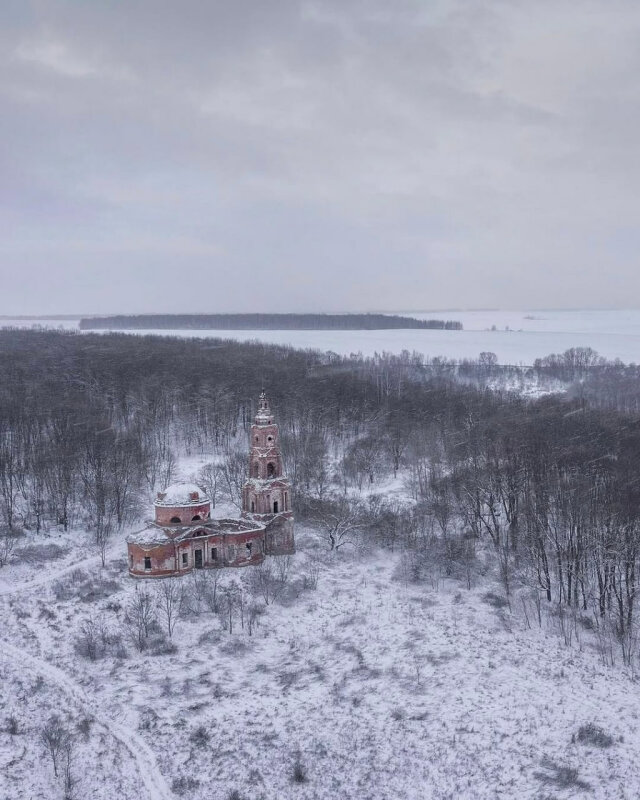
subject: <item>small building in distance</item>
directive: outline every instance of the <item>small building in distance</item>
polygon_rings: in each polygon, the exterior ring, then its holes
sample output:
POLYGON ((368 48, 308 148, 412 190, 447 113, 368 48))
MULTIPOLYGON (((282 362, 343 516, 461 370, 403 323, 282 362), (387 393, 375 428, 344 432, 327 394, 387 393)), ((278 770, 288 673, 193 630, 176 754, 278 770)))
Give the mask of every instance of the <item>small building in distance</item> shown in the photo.
POLYGON ((154 503, 155 517, 144 529, 127 536, 129 574, 138 577, 161 577, 187 574, 194 569, 252 566, 260 564, 266 556, 295 553, 293 510, 291 506, 291 485, 283 474, 277 427, 264 391, 260 397, 258 410, 250 435, 249 478, 243 489, 243 508, 239 519, 211 519, 211 500, 199 486, 184 483, 174 484, 158 494, 154 503))

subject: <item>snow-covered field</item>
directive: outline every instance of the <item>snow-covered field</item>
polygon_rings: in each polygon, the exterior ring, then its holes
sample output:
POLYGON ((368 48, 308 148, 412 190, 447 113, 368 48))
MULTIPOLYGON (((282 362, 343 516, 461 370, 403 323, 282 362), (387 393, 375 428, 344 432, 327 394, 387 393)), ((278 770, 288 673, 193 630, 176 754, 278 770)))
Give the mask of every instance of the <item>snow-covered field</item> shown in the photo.
MULTIPOLYGON (((560 353, 572 347, 591 347, 609 359, 618 358, 627 363, 638 363, 640 359, 640 310, 520 311, 450 311, 407 313, 418 318, 456 319, 463 323, 464 331, 414 330, 365 331, 173 331, 161 330, 156 332, 163 335, 216 337, 258 341, 331 351, 344 355, 361 352, 365 357, 384 352, 399 353, 403 350, 421 352, 425 357, 444 356, 448 358, 476 358, 481 351, 495 352, 501 364, 532 364, 535 359, 553 353, 560 353)), ((40 324, 50 327, 77 328, 78 321, 0 320, 0 325, 17 325, 24 327, 40 324)))
MULTIPOLYGON (((453 800, 501 798, 637 798, 640 794, 640 695, 621 667, 604 667, 587 635, 570 648, 549 625, 527 627, 523 613, 495 607, 499 590, 489 574, 469 590, 455 581, 441 579, 418 585, 405 581, 397 553, 361 551, 330 556, 313 532, 298 530, 298 553, 294 556, 287 593, 269 607, 251 637, 237 625, 232 635, 222 629, 218 616, 205 612, 180 620, 173 637, 178 651, 162 655, 141 654, 129 645, 128 657, 89 662, 75 654, 72 641, 84 620, 101 618, 110 629, 122 629, 123 610, 137 583, 127 576, 123 557, 114 557, 103 571, 94 559, 81 567, 90 579, 101 580, 105 596, 92 600, 74 590, 87 580, 75 575, 69 595, 56 598, 53 580, 45 584, 23 574, 11 593, 1 597, 0 692, 3 716, 0 735, 0 797, 9 800, 61 797, 60 786, 37 738, 43 719, 55 711, 81 730, 74 759, 78 798, 162 800, 175 796, 172 786, 194 800, 239 797, 247 800, 301 798, 453 800), (607 748, 581 743, 576 736, 582 725, 598 724, 613 740, 607 748), (319 554, 323 564, 316 589, 303 588, 302 577, 319 554), (297 752, 307 780, 293 781, 297 752), (4 722, 11 716, 18 720, 18 733, 10 734, 4 722)), ((114 542, 113 556, 124 554, 124 542, 114 542)), ((59 577, 59 568, 52 564, 48 577, 59 577)), ((242 577, 235 572, 223 575, 224 581, 242 577)))

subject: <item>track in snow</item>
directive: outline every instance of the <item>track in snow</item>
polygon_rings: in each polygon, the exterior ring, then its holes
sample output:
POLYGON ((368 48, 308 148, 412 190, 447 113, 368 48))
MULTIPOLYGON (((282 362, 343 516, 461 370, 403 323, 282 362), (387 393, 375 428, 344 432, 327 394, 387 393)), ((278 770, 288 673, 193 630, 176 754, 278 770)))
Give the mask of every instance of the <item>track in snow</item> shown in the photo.
POLYGON ((0 640, 0 660, 9 659, 19 666, 26 667, 43 675, 52 683, 69 695, 71 701, 81 705, 103 727, 128 750, 135 762, 142 781, 146 788, 150 800, 174 800, 174 796, 159 769, 154 754, 141 737, 97 710, 92 701, 78 684, 59 668, 18 648, 4 640, 0 640))

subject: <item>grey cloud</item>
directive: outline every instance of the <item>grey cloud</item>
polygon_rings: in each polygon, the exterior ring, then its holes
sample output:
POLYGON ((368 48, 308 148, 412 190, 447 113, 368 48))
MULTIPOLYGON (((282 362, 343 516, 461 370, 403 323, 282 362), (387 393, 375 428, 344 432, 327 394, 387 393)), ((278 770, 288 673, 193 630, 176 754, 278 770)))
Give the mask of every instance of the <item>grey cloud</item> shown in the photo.
POLYGON ((378 0, 243 0, 236 2, 137 0, 126 2, 34 1, 5 3, 0 11, 0 239, 1 313, 136 311, 317 310, 491 305, 514 306, 627 305, 640 283, 634 262, 640 171, 636 142, 640 127, 637 75, 640 10, 632 1, 543 2, 378 0), (266 284, 273 289, 261 299, 247 287, 266 284), (166 291, 183 281, 198 291, 166 291))

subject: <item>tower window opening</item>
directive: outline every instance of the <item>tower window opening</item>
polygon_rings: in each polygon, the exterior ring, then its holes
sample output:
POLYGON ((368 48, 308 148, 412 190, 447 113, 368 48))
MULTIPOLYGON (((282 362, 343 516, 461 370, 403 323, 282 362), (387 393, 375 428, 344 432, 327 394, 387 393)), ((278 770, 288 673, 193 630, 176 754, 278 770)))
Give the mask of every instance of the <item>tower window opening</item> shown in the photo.
POLYGON ((149 556, 145 556, 144 559, 144 566, 145 570, 150 570, 151 568, 151 559, 149 556))
POLYGON ((275 468, 273 463, 269 462, 267 465, 267 473, 268 477, 272 477, 275 473, 275 468))
POLYGON ((252 499, 251 504, 251 512, 254 513, 255 511, 255 503, 252 499))
POLYGON ((182 520, 178 517, 175 516, 170 519, 171 524, 172 523, 179 524, 181 521, 182 520))
POLYGON ((195 521, 200 521, 201 519, 200 515, 196 515, 192 517, 192 522, 195 521))
POLYGON ((250 558, 252 554, 252 542, 248 542, 246 543, 247 557, 250 558))
POLYGON ((273 506, 273 511, 274 513, 278 513, 278 508, 279 506, 278 501, 274 501, 273 506))

